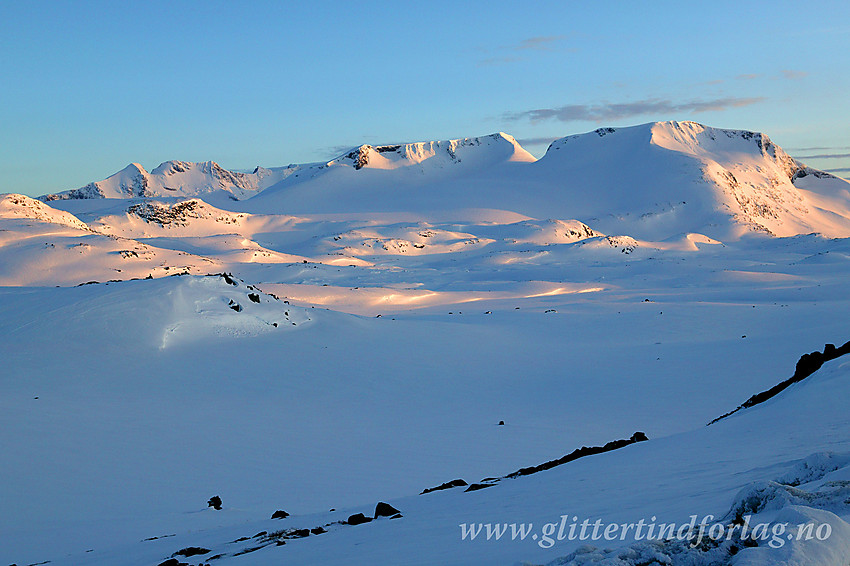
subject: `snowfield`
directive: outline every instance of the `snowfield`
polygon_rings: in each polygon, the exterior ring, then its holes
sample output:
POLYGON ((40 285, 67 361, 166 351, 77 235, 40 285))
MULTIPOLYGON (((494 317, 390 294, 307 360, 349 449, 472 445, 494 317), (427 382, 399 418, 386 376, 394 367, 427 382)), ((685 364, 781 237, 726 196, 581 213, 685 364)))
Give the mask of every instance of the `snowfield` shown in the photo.
POLYGON ((36 199, 0 194, 0 438, 3 451, 0 526, 0 564, 121 565, 409 564, 817 565, 850 563, 850 356, 839 356, 771 398, 707 426, 709 422, 792 376, 801 355, 850 342, 850 183, 797 162, 762 133, 712 128, 691 122, 664 122, 561 138, 537 161, 508 134, 444 141, 357 147, 326 163, 231 172, 208 163, 166 162, 149 173, 137 163, 103 181, 36 199), (722 540, 647 540, 631 531, 617 538, 562 536, 586 520, 591 525, 676 524, 723 531, 722 540), (810 528, 810 539, 795 537, 799 525, 810 528), (763 525, 748 539, 739 528, 763 525), (220 496, 220 511, 207 503, 220 496))

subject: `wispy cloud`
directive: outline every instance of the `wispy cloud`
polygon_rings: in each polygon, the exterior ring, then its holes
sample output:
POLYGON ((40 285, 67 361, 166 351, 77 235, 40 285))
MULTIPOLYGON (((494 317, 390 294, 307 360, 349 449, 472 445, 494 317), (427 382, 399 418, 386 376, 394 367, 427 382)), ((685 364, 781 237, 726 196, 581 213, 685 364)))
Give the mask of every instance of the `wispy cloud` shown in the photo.
POLYGON ((805 71, 793 70, 782 70, 781 73, 785 79, 793 80, 797 80, 806 77, 809 73, 805 71))
POLYGON ((820 154, 804 155, 798 157, 801 159, 841 159, 850 158, 850 153, 828 153, 824 154, 820 154))
POLYGON ((557 43, 562 41, 567 38, 562 35, 556 36, 540 36, 528 38, 509 48, 517 51, 530 50, 547 51, 551 51, 555 49, 557 43))
POLYGON ((796 147, 784 148, 788 151, 800 152, 819 151, 826 151, 832 153, 843 151, 850 150, 850 146, 839 146, 835 147, 823 146, 815 146, 811 147, 796 147))
POLYGON ((478 66, 485 66, 498 65, 516 62, 520 61, 524 58, 516 56, 503 56, 501 57, 492 57, 484 59, 478 62, 478 66))
POLYGON ((534 122, 545 120, 558 120, 563 122, 586 121, 597 122, 612 121, 620 119, 649 114, 682 114, 724 110, 751 105, 764 100, 764 98, 743 98, 727 97, 710 100, 697 100, 686 102, 673 102, 668 100, 654 99, 623 103, 609 103, 593 105, 569 105, 552 108, 543 108, 505 114, 504 118, 508 120, 528 119, 534 122))
POLYGON ((753 80, 758 78, 761 76, 758 74, 741 74, 736 77, 736 79, 743 80, 753 80))
POLYGON ((506 64, 518 62, 526 60, 531 53, 536 52, 553 52, 565 49, 560 43, 568 38, 562 35, 554 36, 536 36, 524 39, 516 43, 483 49, 486 52, 492 53, 493 55, 479 61, 477 66, 486 66, 506 64))
POLYGON ((846 172, 850 172, 850 167, 847 167, 843 168, 833 168, 829 169, 829 172, 835 173, 837 172, 842 173, 846 172))

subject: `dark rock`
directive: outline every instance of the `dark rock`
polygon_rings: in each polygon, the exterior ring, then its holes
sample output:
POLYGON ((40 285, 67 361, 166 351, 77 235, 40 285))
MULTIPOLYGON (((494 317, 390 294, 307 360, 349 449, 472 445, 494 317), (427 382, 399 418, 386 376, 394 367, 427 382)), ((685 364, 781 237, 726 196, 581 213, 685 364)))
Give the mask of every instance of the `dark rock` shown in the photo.
POLYGON ((462 479, 456 479, 449 482, 446 482, 438 486, 426 489, 421 492, 420 495, 430 493, 436 491, 450 489, 450 488, 466 486, 469 484, 462 479))
POLYGON ((188 563, 180 562, 176 559, 174 558, 170 558, 160 563, 158 566, 189 566, 188 563))
POLYGON ((795 371, 793 376, 777 384, 765 391, 755 394, 735 409, 710 421, 708 425, 713 424, 741 410, 755 406, 777 395, 792 385, 801 381, 813 374, 826 362, 850 353, 850 341, 840 347, 836 348, 834 344, 826 344, 823 353, 817 351, 802 355, 796 365, 795 371))
POLYGON ((261 546, 251 547, 247 547, 233 554, 233 556, 239 556, 254 552, 261 549, 265 547, 265 545, 259 545, 261 546))
POLYGON ((328 532, 322 527, 316 527, 311 529, 310 528, 310 532, 315 535, 322 534, 328 532))
POLYGON ((626 440, 623 439, 611 441, 602 446, 597 446, 591 447, 583 446, 560 458, 543 463, 538 465, 520 469, 504 477, 512 479, 550 469, 555 467, 584 457, 611 451, 616 450, 635 443, 648 440, 647 436, 642 432, 635 432, 630 439, 626 440))
POLYGON ((384 502, 379 502, 376 506, 374 516, 374 518, 383 517, 389 517, 396 514, 400 514, 400 511, 392 506, 384 502))
POLYGON ((373 519, 363 515, 363 513, 359 513, 349 516, 346 524, 353 525, 357 525, 367 523, 373 519))
POLYGON ((469 485, 469 487, 464 491, 467 492, 475 491, 491 487, 495 485, 494 483, 476 483, 469 485))
POLYGON ((254 293, 250 293, 247 295, 249 299, 250 300, 255 303, 260 303, 260 297, 258 294, 254 293))
POLYGON ((208 503, 208 507, 212 507, 217 510, 221 510, 222 508, 222 502, 221 498, 217 495, 209 499, 208 503))
POLYGON ((400 513, 398 513, 390 517, 390 519, 396 519, 401 518, 404 516, 400 513))
POLYGON ((504 426, 505 424, 506 423, 502 420, 500 420, 498 424, 500 426, 504 426))
POLYGON ((211 552, 210 550, 205 548, 199 547, 187 547, 176 552, 171 556, 181 556, 188 557, 198 555, 202 555, 211 552))
POLYGON ((276 510, 271 517, 273 519, 282 519, 288 517, 289 515, 290 514, 285 511, 281 510, 276 510))

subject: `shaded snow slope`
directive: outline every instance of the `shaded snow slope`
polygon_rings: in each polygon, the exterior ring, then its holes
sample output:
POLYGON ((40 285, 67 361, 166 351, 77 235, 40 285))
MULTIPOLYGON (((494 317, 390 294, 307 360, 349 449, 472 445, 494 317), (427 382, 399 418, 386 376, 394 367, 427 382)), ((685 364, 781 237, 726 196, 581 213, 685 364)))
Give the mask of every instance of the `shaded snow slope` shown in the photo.
MULTIPOLYGON (((698 410, 773 378, 794 360, 751 359, 803 340, 761 320, 759 328, 776 328, 765 341, 740 342, 739 355, 715 356, 699 334, 670 333, 670 339, 688 338, 677 354, 693 371, 667 372, 647 357, 611 365, 631 368, 616 396, 598 382, 607 363, 571 368, 572 379, 550 379, 532 358, 476 366, 510 343, 503 330, 533 333, 518 351, 544 339, 567 346, 559 362, 580 361, 590 353, 623 358, 631 328, 647 328, 648 319, 633 311, 612 350, 572 328, 578 324, 585 333, 600 311, 548 320, 427 325, 418 332, 410 325, 310 312, 313 322, 298 331, 228 341, 222 337, 206 348, 200 340, 153 354, 143 346, 120 354, 113 346, 132 336, 147 308, 127 311, 134 325, 107 340, 103 364, 82 386, 75 377, 89 366, 74 358, 64 379, 36 376, 6 384, 3 424, 51 439, 31 444, 16 436, 8 445, 13 462, 28 462, 35 469, 12 468, 17 494, 4 493, 12 511, 3 532, 14 538, 0 550, 0 559, 23 562, 50 559, 57 565, 158 564, 182 548, 203 547, 222 564, 354 564, 445 565, 546 563, 564 556, 570 564, 592 557, 622 566, 648 563, 647 553, 655 552, 660 564, 775 564, 796 557, 800 564, 846 564, 847 557, 849 420, 843 408, 850 386, 850 364, 839 358, 772 401, 707 428, 697 422, 677 435, 661 432, 669 410, 698 410), (544 549, 540 539, 462 540, 460 523, 532 523, 534 533, 565 515, 612 523, 659 522, 685 524, 693 514, 726 524, 745 508, 756 522, 829 522, 833 539, 771 548, 765 540, 751 546, 692 549, 625 541, 558 541, 544 549), (460 488, 419 496, 422 489, 458 477, 475 481, 618 436, 629 421, 649 424, 651 440, 470 493, 460 488), (388 500, 404 517, 354 526, 339 524, 355 513, 371 514, 378 500, 388 500), (430 333, 430 354, 450 355, 455 363, 441 366, 447 377, 427 370, 425 353, 415 354, 430 333), (281 547, 268 534, 321 527, 327 532, 288 537, 281 547), (572 380, 586 370, 595 385, 581 391, 572 380), (363 346, 377 343, 393 356, 371 357, 363 346), (110 369, 132 366, 142 355, 150 365, 115 375, 110 369), (206 509, 206 498, 221 494, 224 510, 206 509), (505 427, 493 421, 501 390, 505 427), (73 409, 83 399, 91 410, 82 419, 73 409), (292 365, 298 351, 307 353, 307 367, 292 365), (471 341, 488 350, 481 355, 460 345, 471 341), (268 519, 277 508, 293 514, 284 520, 268 519), (502 334, 506 340, 490 345, 480 339, 502 334), (75 475, 74 468, 92 469, 91 478, 75 475), (103 449, 114 455, 91 466, 103 449), (606 404, 615 397, 628 401, 615 407, 606 404), (329 355, 340 365, 332 375, 329 355)), ((73 309, 104 307, 88 320, 108 321, 119 288, 91 288, 39 291, 36 323, 23 334, 40 330, 58 305, 73 309), (68 304, 69 293, 86 294, 68 304)), ((753 311, 743 308, 713 317, 721 343, 724 325, 753 311)), ((176 279, 123 285, 151 285, 159 295, 176 279)), ((826 321, 832 305, 816 312, 836 332, 840 317, 826 321)), ((155 297, 141 292, 140 308, 155 297)), ((652 329, 647 345, 660 335, 652 329)))

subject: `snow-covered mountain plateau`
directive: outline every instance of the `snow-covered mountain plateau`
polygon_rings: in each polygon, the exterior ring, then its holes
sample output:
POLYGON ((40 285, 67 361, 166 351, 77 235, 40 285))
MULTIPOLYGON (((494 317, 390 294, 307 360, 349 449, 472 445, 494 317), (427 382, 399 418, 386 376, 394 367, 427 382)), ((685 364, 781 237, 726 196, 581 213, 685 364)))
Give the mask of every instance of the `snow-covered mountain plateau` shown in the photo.
POLYGON ((850 564, 850 326, 850 183, 797 161, 762 133, 714 128, 691 122, 662 122, 563 137, 537 160, 507 134, 431 142, 360 145, 327 162, 231 172, 215 163, 166 162, 148 172, 138 163, 89 186, 40 196, 0 195, 0 436, 3 453, 0 525, 0 564, 139 566, 304 564, 841 565, 850 564))

